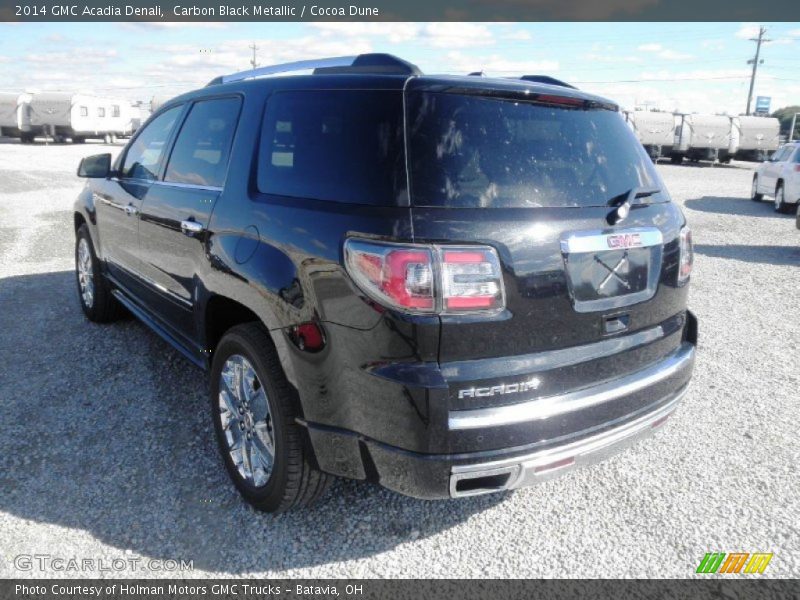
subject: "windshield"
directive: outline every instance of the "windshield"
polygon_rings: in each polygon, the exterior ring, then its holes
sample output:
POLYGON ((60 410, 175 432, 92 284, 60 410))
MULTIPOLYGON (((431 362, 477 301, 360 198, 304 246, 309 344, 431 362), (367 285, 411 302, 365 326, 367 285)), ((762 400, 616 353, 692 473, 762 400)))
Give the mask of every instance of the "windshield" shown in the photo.
MULTIPOLYGON (((635 188, 659 189, 663 187, 651 161, 619 113, 602 108, 573 108, 467 95, 431 92, 413 92, 409 94, 407 121, 412 202, 418 206, 475 207, 563 207, 604 206, 612 199, 635 188)), ((648 201, 667 200, 666 193, 653 196, 648 201)))

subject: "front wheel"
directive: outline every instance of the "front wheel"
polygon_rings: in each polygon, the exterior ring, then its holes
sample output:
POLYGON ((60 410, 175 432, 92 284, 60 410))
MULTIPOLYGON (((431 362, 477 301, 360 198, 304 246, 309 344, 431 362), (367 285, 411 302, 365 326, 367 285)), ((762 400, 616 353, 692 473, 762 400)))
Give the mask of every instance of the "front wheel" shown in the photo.
POLYGON ((94 322, 110 322, 118 319, 122 312, 122 307, 112 294, 108 284, 101 272, 99 261, 94 250, 87 225, 83 223, 77 231, 75 251, 76 279, 81 307, 88 319, 94 322))
POLYGON ((758 193, 758 180, 757 176, 754 176, 752 181, 751 194, 751 199, 755 202, 761 202, 763 199, 763 194, 758 193))
POLYGON ((776 212, 785 214, 790 212, 793 207, 785 202, 785 193, 783 184, 779 183, 775 191, 775 196, 774 207, 776 212))
POLYGON ((259 323, 251 323, 233 327, 221 340, 215 352, 211 372, 211 410, 218 444, 229 476, 245 500, 259 510, 276 513, 313 504, 327 488, 331 477, 313 466, 311 452, 301 426, 295 422, 300 415, 298 395, 286 379, 268 333, 259 323))

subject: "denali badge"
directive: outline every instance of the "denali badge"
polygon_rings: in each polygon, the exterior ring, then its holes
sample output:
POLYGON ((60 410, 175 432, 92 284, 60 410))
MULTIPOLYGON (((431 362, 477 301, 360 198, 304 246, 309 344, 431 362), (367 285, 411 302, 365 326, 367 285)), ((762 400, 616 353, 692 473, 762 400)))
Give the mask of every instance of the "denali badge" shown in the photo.
POLYGON ((504 384, 488 387, 476 387, 459 390, 458 397, 460 399, 468 398, 489 397, 496 395, 524 392, 537 389, 542 381, 535 377, 531 379, 523 382, 510 384, 504 384))
POLYGON ((641 239, 640 233, 627 233, 625 234, 608 235, 606 239, 609 248, 620 249, 639 247, 643 246, 641 239))

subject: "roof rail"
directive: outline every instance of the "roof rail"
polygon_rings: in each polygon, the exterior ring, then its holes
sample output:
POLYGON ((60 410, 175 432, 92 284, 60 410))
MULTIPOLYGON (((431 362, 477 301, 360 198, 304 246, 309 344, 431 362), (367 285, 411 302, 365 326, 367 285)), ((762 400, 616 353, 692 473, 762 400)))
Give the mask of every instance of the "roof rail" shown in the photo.
POLYGON ((571 88, 574 89, 579 89, 574 86, 565 82, 547 75, 523 75, 519 79, 526 81, 537 83, 541 83, 558 86, 571 88))
POLYGON ((208 86, 287 73, 312 70, 313 74, 345 74, 350 73, 419 75, 423 74, 418 67, 393 55, 380 53, 371 53, 356 55, 299 61, 262 67, 239 72, 232 74, 218 77, 209 82, 208 86))

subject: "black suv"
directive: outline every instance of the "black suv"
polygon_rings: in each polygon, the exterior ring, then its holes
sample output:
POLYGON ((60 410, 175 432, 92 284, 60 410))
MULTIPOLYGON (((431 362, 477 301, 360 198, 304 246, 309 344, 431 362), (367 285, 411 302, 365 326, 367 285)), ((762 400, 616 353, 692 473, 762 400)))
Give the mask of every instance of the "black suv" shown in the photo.
POLYGON ((401 493, 421 498, 460 497, 529 485, 614 452, 664 424, 688 386, 694 361, 698 325, 686 306, 693 255, 689 230, 649 159, 613 103, 543 76, 509 79, 423 75, 415 66, 389 55, 371 54, 270 67, 219 78, 202 89, 170 100, 151 117, 112 165, 109 154, 83 159, 78 174, 90 178, 75 207, 77 279, 83 311, 91 321, 111 321, 126 307, 198 366, 210 371, 211 415, 227 470, 244 497, 261 510, 282 511, 317 499, 333 475, 373 481, 401 493))

